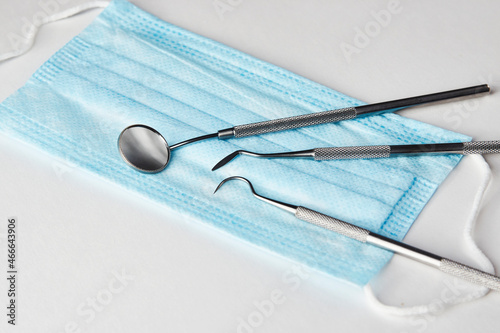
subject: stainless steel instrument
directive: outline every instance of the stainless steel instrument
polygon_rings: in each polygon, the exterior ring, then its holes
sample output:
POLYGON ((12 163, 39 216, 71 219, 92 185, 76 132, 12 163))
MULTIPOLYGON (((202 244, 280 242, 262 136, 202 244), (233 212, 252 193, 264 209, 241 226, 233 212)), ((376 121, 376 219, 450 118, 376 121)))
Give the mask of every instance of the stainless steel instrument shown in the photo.
POLYGON ((439 256, 395 240, 386 237, 348 223, 301 206, 297 206, 271 199, 260 195, 256 193, 253 186, 249 180, 239 176, 234 176, 225 179, 219 184, 214 193, 218 191, 222 185, 231 180, 240 180, 246 182, 249 186, 252 193, 256 198, 295 215, 297 218, 315 225, 335 232, 355 240, 373 245, 393 252, 436 268, 444 272, 465 280, 488 288, 493 290, 500 291, 500 277, 485 272, 439 256))
POLYGON ((133 125, 124 129, 118 139, 118 145, 121 156, 130 166, 142 172, 155 173, 164 169, 169 163, 172 150, 188 144, 211 138, 227 139, 233 137, 237 138, 297 128, 351 119, 369 114, 392 111, 396 109, 459 97, 489 92, 490 88, 485 84, 476 86, 413 97, 386 102, 319 112, 243 125, 239 125, 231 128, 224 129, 214 133, 192 138, 170 146, 162 135, 151 127, 144 125, 133 125))
POLYGON ((394 156, 411 155, 440 154, 461 154, 465 155, 476 154, 485 154, 500 153, 500 140, 494 141, 486 141, 447 143, 422 144, 408 145, 387 145, 365 146, 335 147, 316 148, 307 150, 277 153, 258 153, 242 150, 238 150, 230 154, 217 163, 211 171, 217 170, 238 156, 243 155, 262 158, 310 158, 318 161, 325 160, 354 159, 362 159, 385 158, 394 156))

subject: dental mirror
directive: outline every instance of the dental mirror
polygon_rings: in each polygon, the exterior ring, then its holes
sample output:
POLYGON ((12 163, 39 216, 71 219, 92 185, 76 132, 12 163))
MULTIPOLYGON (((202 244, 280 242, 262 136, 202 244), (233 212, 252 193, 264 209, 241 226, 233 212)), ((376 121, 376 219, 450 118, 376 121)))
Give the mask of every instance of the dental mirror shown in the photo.
POLYGON ((169 164, 171 151, 184 145, 211 138, 217 138, 222 139, 243 137, 328 123, 351 119, 373 113, 389 112, 399 108, 406 107, 471 95, 476 95, 482 93, 489 92, 491 88, 486 84, 481 85, 396 100, 391 101, 312 113, 242 125, 224 129, 214 133, 192 138, 170 146, 162 135, 154 129, 145 125, 131 125, 122 131, 118 139, 118 147, 121 155, 128 165, 142 172, 153 173, 162 171, 169 164))
POLYGON ((167 165, 170 159, 170 148, 168 144, 161 134, 149 126, 143 125, 132 125, 123 130, 118 141, 119 150, 123 159, 131 166, 143 172, 152 173, 158 172, 164 169, 167 165))

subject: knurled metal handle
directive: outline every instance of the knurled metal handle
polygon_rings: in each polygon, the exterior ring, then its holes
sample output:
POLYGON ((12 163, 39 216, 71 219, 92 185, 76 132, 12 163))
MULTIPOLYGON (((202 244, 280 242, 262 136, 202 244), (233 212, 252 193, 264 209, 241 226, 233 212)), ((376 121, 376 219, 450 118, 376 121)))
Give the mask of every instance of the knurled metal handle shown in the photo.
POLYGON ((448 259, 441 259, 440 270, 444 272, 455 276, 475 284, 481 285, 493 290, 500 291, 500 277, 487 273, 465 265, 456 262, 448 259))
POLYGON ((386 145, 382 145, 378 146, 363 146, 341 147, 336 147, 318 148, 314 149, 314 160, 325 160, 348 159, 354 159, 377 158, 384 158, 390 156, 390 146, 386 145))
POLYGON ((351 107, 348 108, 338 109, 297 116, 283 118, 272 120, 249 124, 235 126, 233 129, 235 137, 243 137, 279 131, 315 125, 351 119, 355 118, 357 114, 355 108, 351 107))
POLYGON ((304 207, 297 207, 295 215, 297 218, 315 225, 335 232, 345 236, 359 241, 365 243, 368 236, 369 231, 367 230, 348 223, 304 207))
POLYGON ((469 142, 465 142, 463 148, 463 153, 464 155, 475 154, 481 154, 500 153, 500 140, 495 140, 497 141, 483 141, 469 142))

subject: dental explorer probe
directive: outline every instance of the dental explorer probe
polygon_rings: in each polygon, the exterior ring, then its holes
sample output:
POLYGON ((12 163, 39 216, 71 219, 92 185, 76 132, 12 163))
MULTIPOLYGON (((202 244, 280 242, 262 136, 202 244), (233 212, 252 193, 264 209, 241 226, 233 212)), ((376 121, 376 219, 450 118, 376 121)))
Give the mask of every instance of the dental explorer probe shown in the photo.
POLYGON ((307 150, 277 153, 257 153, 244 150, 238 150, 230 154, 217 163, 212 169, 212 172, 220 168, 238 156, 243 155, 262 158, 309 158, 317 161, 326 160, 355 159, 363 159, 384 158, 396 156, 420 155, 433 154, 460 154, 464 155, 477 154, 485 154, 500 153, 500 140, 494 141, 484 141, 449 143, 417 144, 409 145, 387 145, 365 146, 332 147, 318 148, 307 150))
POLYGON ((237 138, 292 129, 352 119, 369 114, 392 111, 399 108, 412 106, 449 99, 489 92, 491 88, 486 84, 475 86, 396 100, 379 103, 319 112, 283 118, 236 126, 220 130, 211 134, 207 134, 189 139, 170 146, 162 135, 157 131, 149 126, 138 124, 129 126, 122 131, 118 139, 119 152, 126 163, 137 170, 148 173, 154 173, 162 171, 169 163, 171 155, 171 151, 185 145, 204 140, 214 138, 222 139, 237 138))
POLYGON ((295 215, 297 218, 315 225, 335 232, 355 240, 373 245, 393 252, 436 268, 444 272, 472 283, 480 285, 496 291, 500 291, 500 277, 485 272, 439 256, 372 232, 368 230, 334 218, 304 207, 292 205, 262 196, 256 193, 253 186, 250 181, 245 178, 238 176, 234 176, 225 179, 219 184, 214 192, 215 193, 220 189, 222 185, 231 180, 240 180, 246 182, 249 186, 252 193, 256 198, 286 211, 295 215))

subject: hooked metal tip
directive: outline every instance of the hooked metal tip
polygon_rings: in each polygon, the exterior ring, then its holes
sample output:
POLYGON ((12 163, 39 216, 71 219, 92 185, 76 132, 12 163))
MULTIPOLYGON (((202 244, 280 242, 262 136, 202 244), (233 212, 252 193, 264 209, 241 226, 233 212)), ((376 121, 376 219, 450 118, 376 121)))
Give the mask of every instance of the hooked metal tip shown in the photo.
POLYGON ((215 165, 212 169, 212 171, 214 171, 220 168, 228 163, 240 154, 244 150, 238 150, 230 154, 225 157, 215 165))
POLYGON ((239 176, 233 176, 225 179, 218 185, 214 192, 214 194, 220 189, 222 185, 231 180, 240 180, 246 182, 249 186, 253 194, 256 195, 256 193, 251 182, 247 179, 243 177, 239 176))
POLYGON ((249 186, 254 197, 255 197, 274 206, 294 214, 296 213, 298 207, 293 205, 288 204, 283 202, 271 199, 260 195, 256 193, 252 184, 249 180, 243 177, 239 176, 233 176, 225 179, 218 185, 214 192, 214 194, 220 189, 222 185, 231 180, 240 180, 246 182, 249 186))

